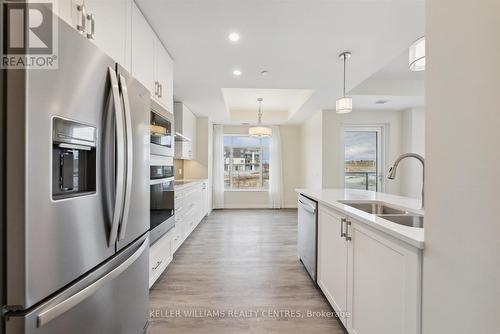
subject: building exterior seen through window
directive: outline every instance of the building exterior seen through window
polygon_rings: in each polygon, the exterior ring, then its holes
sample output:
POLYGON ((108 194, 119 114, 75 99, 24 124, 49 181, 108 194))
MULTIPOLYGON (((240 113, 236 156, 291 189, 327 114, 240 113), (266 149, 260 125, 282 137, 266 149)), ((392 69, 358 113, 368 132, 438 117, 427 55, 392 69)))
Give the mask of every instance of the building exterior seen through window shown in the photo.
POLYGON ((269 152, 270 138, 256 138, 244 135, 228 135, 224 137, 224 185, 226 190, 269 190, 269 152))

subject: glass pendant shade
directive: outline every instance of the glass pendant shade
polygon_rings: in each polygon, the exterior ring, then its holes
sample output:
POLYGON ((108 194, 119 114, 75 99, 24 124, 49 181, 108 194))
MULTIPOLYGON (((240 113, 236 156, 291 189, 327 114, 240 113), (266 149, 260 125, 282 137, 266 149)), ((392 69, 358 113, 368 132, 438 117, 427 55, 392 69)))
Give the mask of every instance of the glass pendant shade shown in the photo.
POLYGON ((421 37, 412 44, 409 49, 409 67, 411 71, 424 71, 426 66, 425 49, 425 37, 421 37))
POLYGON ((259 104, 258 115, 258 125, 250 127, 249 130, 249 135, 253 137, 263 138, 267 137, 271 137, 272 133, 272 132, 271 128, 263 126, 262 123, 262 103, 263 99, 262 98, 258 98, 257 100, 259 104))
POLYGON ((352 102, 352 98, 348 97, 341 97, 343 98, 339 98, 336 102, 336 113, 341 114, 350 113, 352 110, 353 106, 352 102))
POLYGON ((272 132, 271 128, 266 127, 262 126, 254 126, 249 128, 249 135, 255 137, 263 138, 267 137, 271 137, 272 133, 272 132))

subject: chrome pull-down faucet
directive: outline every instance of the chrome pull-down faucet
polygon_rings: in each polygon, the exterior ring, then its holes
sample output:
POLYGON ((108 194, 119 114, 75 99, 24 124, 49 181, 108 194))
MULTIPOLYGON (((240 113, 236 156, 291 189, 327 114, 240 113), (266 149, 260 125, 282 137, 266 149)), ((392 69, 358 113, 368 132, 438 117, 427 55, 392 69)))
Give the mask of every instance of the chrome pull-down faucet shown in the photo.
POLYGON ((415 153, 407 153, 401 155, 395 160, 393 164, 390 168, 388 173, 387 178, 391 180, 394 180, 396 176, 396 171, 400 161, 406 158, 414 158, 418 160, 422 163, 422 185, 421 206, 422 210, 424 207, 424 199, 425 177, 425 162, 424 158, 420 155, 415 153))

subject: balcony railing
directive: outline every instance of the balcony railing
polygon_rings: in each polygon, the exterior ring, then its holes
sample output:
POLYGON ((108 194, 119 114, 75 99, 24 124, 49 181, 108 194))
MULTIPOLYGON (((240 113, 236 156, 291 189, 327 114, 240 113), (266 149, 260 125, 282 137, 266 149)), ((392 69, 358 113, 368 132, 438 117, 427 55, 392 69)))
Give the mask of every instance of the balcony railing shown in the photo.
POLYGON ((345 172, 345 187, 351 189, 371 190, 376 191, 378 190, 377 173, 375 172, 345 172))

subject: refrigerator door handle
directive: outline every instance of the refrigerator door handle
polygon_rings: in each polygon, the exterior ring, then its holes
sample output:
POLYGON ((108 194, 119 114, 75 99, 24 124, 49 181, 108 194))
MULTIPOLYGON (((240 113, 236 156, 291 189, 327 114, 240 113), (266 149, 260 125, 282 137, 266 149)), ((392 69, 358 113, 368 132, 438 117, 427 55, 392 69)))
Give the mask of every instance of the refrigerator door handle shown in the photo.
POLYGON ((130 107, 130 103, 129 99, 128 90, 125 78, 121 75, 119 75, 119 84, 121 89, 123 101, 125 119, 126 139, 126 177, 125 196, 122 217, 118 240, 118 241, 124 239, 127 225, 130 206, 131 193, 133 170, 133 143, 130 107))
POLYGON ((38 328, 42 327, 51 321, 55 319, 79 304, 96 292, 107 283, 113 280, 123 273, 128 268, 138 259, 149 245, 149 238, 146 238, 138 249, 128 258, 118 266, 82 290, 57 304, 39 313, 37 317, 37 326, 38 328))
POLYGON ((111 246, 116 242, 119 224, 122 217, 124 196, 125 194, 124 182, 126 170, 124 165, 125 157, 125 147, 124 118, 119 90, 119 85, 116 72, 110 66, 109 71, 114 105, 116 124, 116 167, 115 171, 116 175, 115 190, 115 196, 113 209, 111 230, 108 241, 108 245, 111 246))

